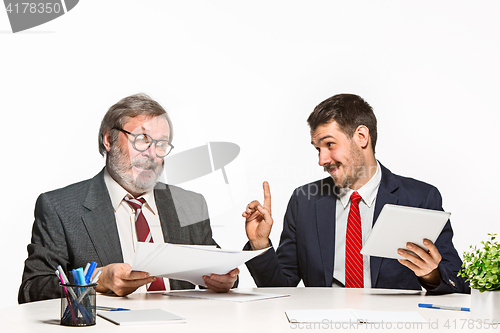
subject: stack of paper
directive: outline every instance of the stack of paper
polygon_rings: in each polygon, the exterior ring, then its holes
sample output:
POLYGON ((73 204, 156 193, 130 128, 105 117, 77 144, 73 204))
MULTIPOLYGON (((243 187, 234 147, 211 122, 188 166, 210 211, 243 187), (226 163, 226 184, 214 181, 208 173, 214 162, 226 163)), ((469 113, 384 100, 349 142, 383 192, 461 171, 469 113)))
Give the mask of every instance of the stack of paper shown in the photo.
POLYGON ((156 276, 188 281, 198 285, 204 285, 203 276, 213 274, 225 274, 249 260, 269 249, 268 248, 256 251, 232 251, 224 250, 211 246, 187 245, 182 245, 166 243, 146 243, 141 242, 137 243, 134 261, 132 266, 133 270, 148 272, 152 276, 156 276))
POLYGON ((182 290, 178 291, 171 291, 163 294, 169 296, 184 297, 201 298, 203 299, 220 300, 238 302, 244 302, 275 298, 286 297, 291 296, 288 294, 277 294, 265 293, 247 292, 243 292, 231 290, 226 293, 217 293, 210 290, 182 290))

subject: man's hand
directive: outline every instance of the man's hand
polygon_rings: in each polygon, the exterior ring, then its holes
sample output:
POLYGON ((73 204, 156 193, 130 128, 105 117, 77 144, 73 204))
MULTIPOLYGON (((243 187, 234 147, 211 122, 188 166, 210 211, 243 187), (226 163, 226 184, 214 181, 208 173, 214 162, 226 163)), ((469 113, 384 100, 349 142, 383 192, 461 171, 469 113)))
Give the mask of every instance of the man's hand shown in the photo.
POLYGON ((218 293, 227 292, 232 288, 236 280, 240 269, 236 268, 224 275, 211 274, 210 276, 202 276, 208 288, 218 293))
POLYGON ((114 264, 111 264, 101 268, 102 273, 99 277, 97 291, 102 293, 106 293, 110 290, 119 296, 125 296, 133 292, 145 284, 153 282, 156 278, 154 277, 150 277, 148 273, 136 271, 133 271, 130 265, 126 263, 118 263, 114 264))
POLYGON ((245 228, 248 239, 253 250, 260 250, 269 247, 269 237, 273 222, 271 214, 271 195, 269 185, 267 182, 263 182, 264 198, 264 205, 262 205, 256 200, 252 201, 247 207, 242 216, 246 218, 246 223, 245 228))
POLYGON ((406 250, 402 249, 398 249, 398 253, 407 260, 397 259, 400 263, 409 268, 420 278, 427 284, 436 286, 440 284, 440 275, 438 265, 442 258, 436 246, 428 239, 424 239, 423 244, 429 249, 428 253, 418 246, 412 243, 407 243, 407 249, 419 256, 418 258, 411 254, 406 250))

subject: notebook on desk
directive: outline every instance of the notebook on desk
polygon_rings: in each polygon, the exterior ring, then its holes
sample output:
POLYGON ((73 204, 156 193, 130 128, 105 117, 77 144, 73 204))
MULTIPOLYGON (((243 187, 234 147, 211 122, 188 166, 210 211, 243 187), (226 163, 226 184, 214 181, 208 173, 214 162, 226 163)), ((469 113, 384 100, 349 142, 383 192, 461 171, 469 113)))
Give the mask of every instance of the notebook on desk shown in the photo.
POLYGON ((145 309, 143 310, 119 311, 98 311, 97 315, 117 325, 136 325, 159 324, 182 323, 186 323, 186 318, 179 316, 178 315, 163 309, 145 309))
POLYGON ((383 208, 370 234, 361 251, 362 254, 367 255, 397 259, 404 259, 396 252, 400 248, 406 249, 406 243, 411 242, 427 251, 429 250, 423 245, 423 239, 426 238, 433 242, 437 239, 449 218, 451 213, 441 211, 387 204, 383 208))

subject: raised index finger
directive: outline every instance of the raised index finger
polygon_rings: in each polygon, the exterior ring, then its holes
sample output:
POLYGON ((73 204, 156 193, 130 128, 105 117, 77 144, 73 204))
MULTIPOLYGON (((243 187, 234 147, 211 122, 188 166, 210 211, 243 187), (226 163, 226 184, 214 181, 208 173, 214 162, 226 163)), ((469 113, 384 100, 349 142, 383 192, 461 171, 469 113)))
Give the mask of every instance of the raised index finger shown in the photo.
POLYGON ((269 210, 271 210, 271 196, 270 189, 269 185, 267 181, 265 181, 263 182, 264 198, 264 204, 263 206, 269 210))

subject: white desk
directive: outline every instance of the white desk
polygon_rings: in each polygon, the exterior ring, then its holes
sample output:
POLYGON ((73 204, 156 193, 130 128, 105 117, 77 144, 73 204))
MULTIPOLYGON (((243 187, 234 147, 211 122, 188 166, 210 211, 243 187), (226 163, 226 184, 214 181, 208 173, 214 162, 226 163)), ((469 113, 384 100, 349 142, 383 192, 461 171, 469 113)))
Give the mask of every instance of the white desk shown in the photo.
MULTIPOLYGON (((291 294, 287 297, 239 303, 235 302, 165 296, 160 293, 136 294, 123 298, 98 295, 97 305, 128 308, 133 309, 163 308, 187 318, 187 323, 179 324, 136 326, 117 326, 97 316, 95 327, 72 328, 59 325, 60 307, 60 299, 36 302, 0 309, 0 331, 5 332, 51 333, 70 330, 81 332, 142 332, 146 327, 148 332, 230 332, 275 332, 312 331, 306 324, 290 325, 285 314, 285 310, 356 308, 354 309, 400 311, 418 311, 431 324, 418 327, 401 326, 401 331, 395 323, 390 326, 390 331, 419 332, 451 332, 463 330, 473 332, 482 331, 486 328, 470 320, 470 312, 418 308, 418 303, 430 303, 445 305, 470 307, 470 295, 455 294, 439 296, 425 296, 425 293, 399 290, 326 288, 261 288, 257 289, 236 289, 242 291, 248 291, 283 294, 291 294)), ((367 330, 374 331, 383 328, 376 325, 358 325, 354 331, 367 330)), ((317 325, 319 331, 334 331, 336 327, 332 325, 328 327, 317 325)), ((488 330, 500 332, 500 327, 492 326, 488 330)), ((349 332, 349 328, 344 326, 340 331, 349 332)))

